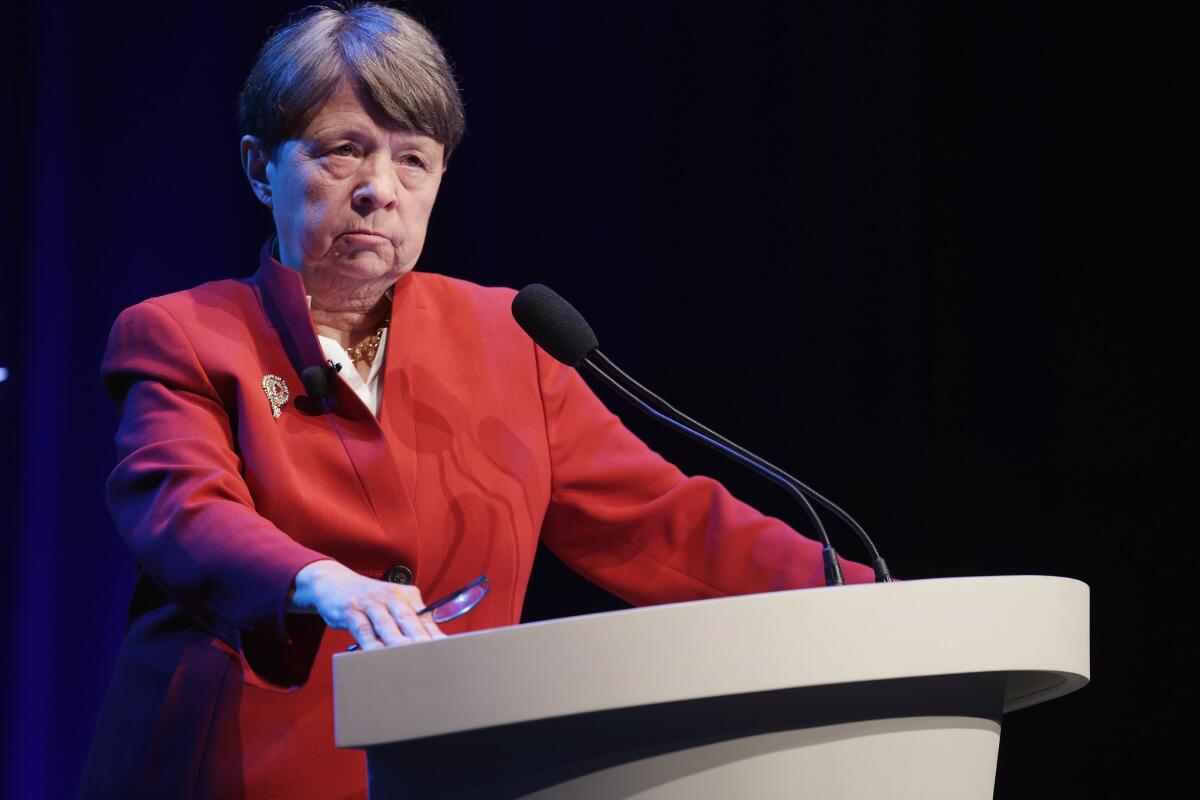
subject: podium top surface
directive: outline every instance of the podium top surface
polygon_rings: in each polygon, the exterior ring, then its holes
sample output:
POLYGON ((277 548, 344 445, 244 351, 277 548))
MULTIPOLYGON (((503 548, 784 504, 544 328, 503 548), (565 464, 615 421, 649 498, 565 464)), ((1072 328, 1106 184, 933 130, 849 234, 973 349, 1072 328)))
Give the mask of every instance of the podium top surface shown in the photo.
POLYGON ((796 590, 645 607, 468 633, 426 643, 334 656, 335 734, 339 747, 360 747, 574 714, 802 687, 997 672, 1005 674, 1005 713, 1059 696, 1085 686, 1090 676, 1089 589, 1083 582, 1047 575, 937 579, 796 590))

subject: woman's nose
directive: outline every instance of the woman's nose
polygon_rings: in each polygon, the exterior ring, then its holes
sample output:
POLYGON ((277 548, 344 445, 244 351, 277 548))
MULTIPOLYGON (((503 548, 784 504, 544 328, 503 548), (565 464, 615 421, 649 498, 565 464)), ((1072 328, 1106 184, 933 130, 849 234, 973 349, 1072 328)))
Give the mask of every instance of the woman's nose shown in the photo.
POLYGON ((360 181, 352 193, 352 201, 355 206, 373 208, 389 208, 397 202, 397 178, 389 159, 367 158, 364 163, 360 181))

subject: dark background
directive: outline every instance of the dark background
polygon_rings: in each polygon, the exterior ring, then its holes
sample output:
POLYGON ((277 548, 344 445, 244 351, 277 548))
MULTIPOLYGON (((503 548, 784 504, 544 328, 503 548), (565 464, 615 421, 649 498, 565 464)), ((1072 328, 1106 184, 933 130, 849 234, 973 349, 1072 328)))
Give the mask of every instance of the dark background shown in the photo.
MULTIPOLYGON (((1186 443, 1165 402, 1195 365, 1185 356, 1187 248, 1171 244, 1184 230, 1181 140, 1172 112, 1189 97, 1169 21, 1141 4, 810 2, 743 1, 709 13, 696 3, 428 2, 407 5, 437 33, 456 65, 467 103, 469 134, 450 164, 420 267, 488 284, 549 283, 586 313, 611 358, 696 416, 825 490, 862 519, 900 577, 1036 573, 1077 577, 1093 587, 1093 685, 1073 695, 1005 718, 996 797, 1082 796, 1130 787, 1163 788, 1177 755, 1165 726, 1189 720, 1194 639, 1181 611, 1193 538, 1166 482, 1168 454, 1186 443)), ((110 523, 103 499, 115 420, 96 379, 107 331, 118 310, 146 297, 252 271, 271 220, 252 198, 238 165, 235 96, 269 28, 303 3, 98 4, 76 1, 12 4, 3 21, 3 233, 0 337, 2 450, 0 592, 11 626, 0 662, 2 777, 12 798, 71 796, 118 645, 134 566, 110 523)), ((717 475, 739 496, 800 526, 804 522, 781 493, 619 407, 632 428, 687 471, 717 475)), ((615 603, 548 558, 540 558, 526 613, 529 618, 587 612, 615 603)), ((842 535, 841 552, 862 558, 853 537, 842 535)))

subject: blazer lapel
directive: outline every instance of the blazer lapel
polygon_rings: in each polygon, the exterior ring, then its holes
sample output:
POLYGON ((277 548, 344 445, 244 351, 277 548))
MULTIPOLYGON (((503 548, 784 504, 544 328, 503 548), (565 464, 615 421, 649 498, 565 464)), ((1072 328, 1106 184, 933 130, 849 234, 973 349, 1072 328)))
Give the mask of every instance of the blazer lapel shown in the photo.
POLYGON ((397 461, 406 496, 410 500, 416 496, 418 471, 416 451, 412 445, 416 437, 414 406, 413 364, 418 350, 414 345, 427 327, 424 323, 427 311, 416 275, 410 270, 394 285, 393 300, 383 372, 383 392, 379 422, 389 443, 389 449, 397 461))
MULTIPOLYGON (((322 414, 315 400, 306 404, 309 412, 320 414, 340 440, 369 501, 387 541, 405 543, 411 550, 406 554, 416 574, 419 563, 419 538, 412 493, 415 489, 415 459, 401 468, 380 423, 343 381, 336 381, 335 403, 331 411, 322 414)), ((298 377, 306 367, 324 364, 326 359, 312 325, 301 274, 270 257, 269 243, 262 251, 259 270, 252 280, 270 324, 279 334, 281 343, 298 377)), ((412 292, 405 290, 412 282, 409 273, 400 279, 393 294, 392 315, 385 354, 383 399, 386 407, 390 393, 399 393, 401 406, 393 410, 411 426, 411 404, 405 414, 402 398, 409 394, 391 382, 391 373, 408 334, 405 323, 411 315, 404 310, 410 304, 412 292)))

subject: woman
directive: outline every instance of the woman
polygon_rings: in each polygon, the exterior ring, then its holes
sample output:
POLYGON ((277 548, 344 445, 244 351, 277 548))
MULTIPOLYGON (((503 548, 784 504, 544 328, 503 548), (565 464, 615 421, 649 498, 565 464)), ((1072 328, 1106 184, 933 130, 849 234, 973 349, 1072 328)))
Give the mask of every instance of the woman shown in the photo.
MULTIPOLYGON (((462 106, 445 58, 428 32, 400 12, 369 5, 349 10, 318 9, 275 34, 265 46, 242 94, 242 162, 254 193, 272 211, 277 235, 264 248, 253 279, 220 281, 141 303, 123 312, 114 325, 101 374, 121 416, 117 439, 119 462, 106 487, 114 520, 141 567, 114 681, 102 711, 82 790, 83 796, 358 797, 365 795, 364 759, 359 751, 337 751, 332 743, 331 655, 355 643, 368 650, 517 622, 538 539, 581 574, 632 603, 644 604, 822 584, 820 547, 739 502, 711 479, 686 477, 630 434, 576 375, 536 348, 510 318, 512 292, 413 271, 448 156, 463 134, 462 106), (440 627, 416 613, 424 603, 485 573, 493 594, 470 614, 440 627), (329 399, 309 394, 300 375, 329 361, 342 366, 329 399)), ((870 581, 870 569, 846 562, 847 580, 870 581)))

